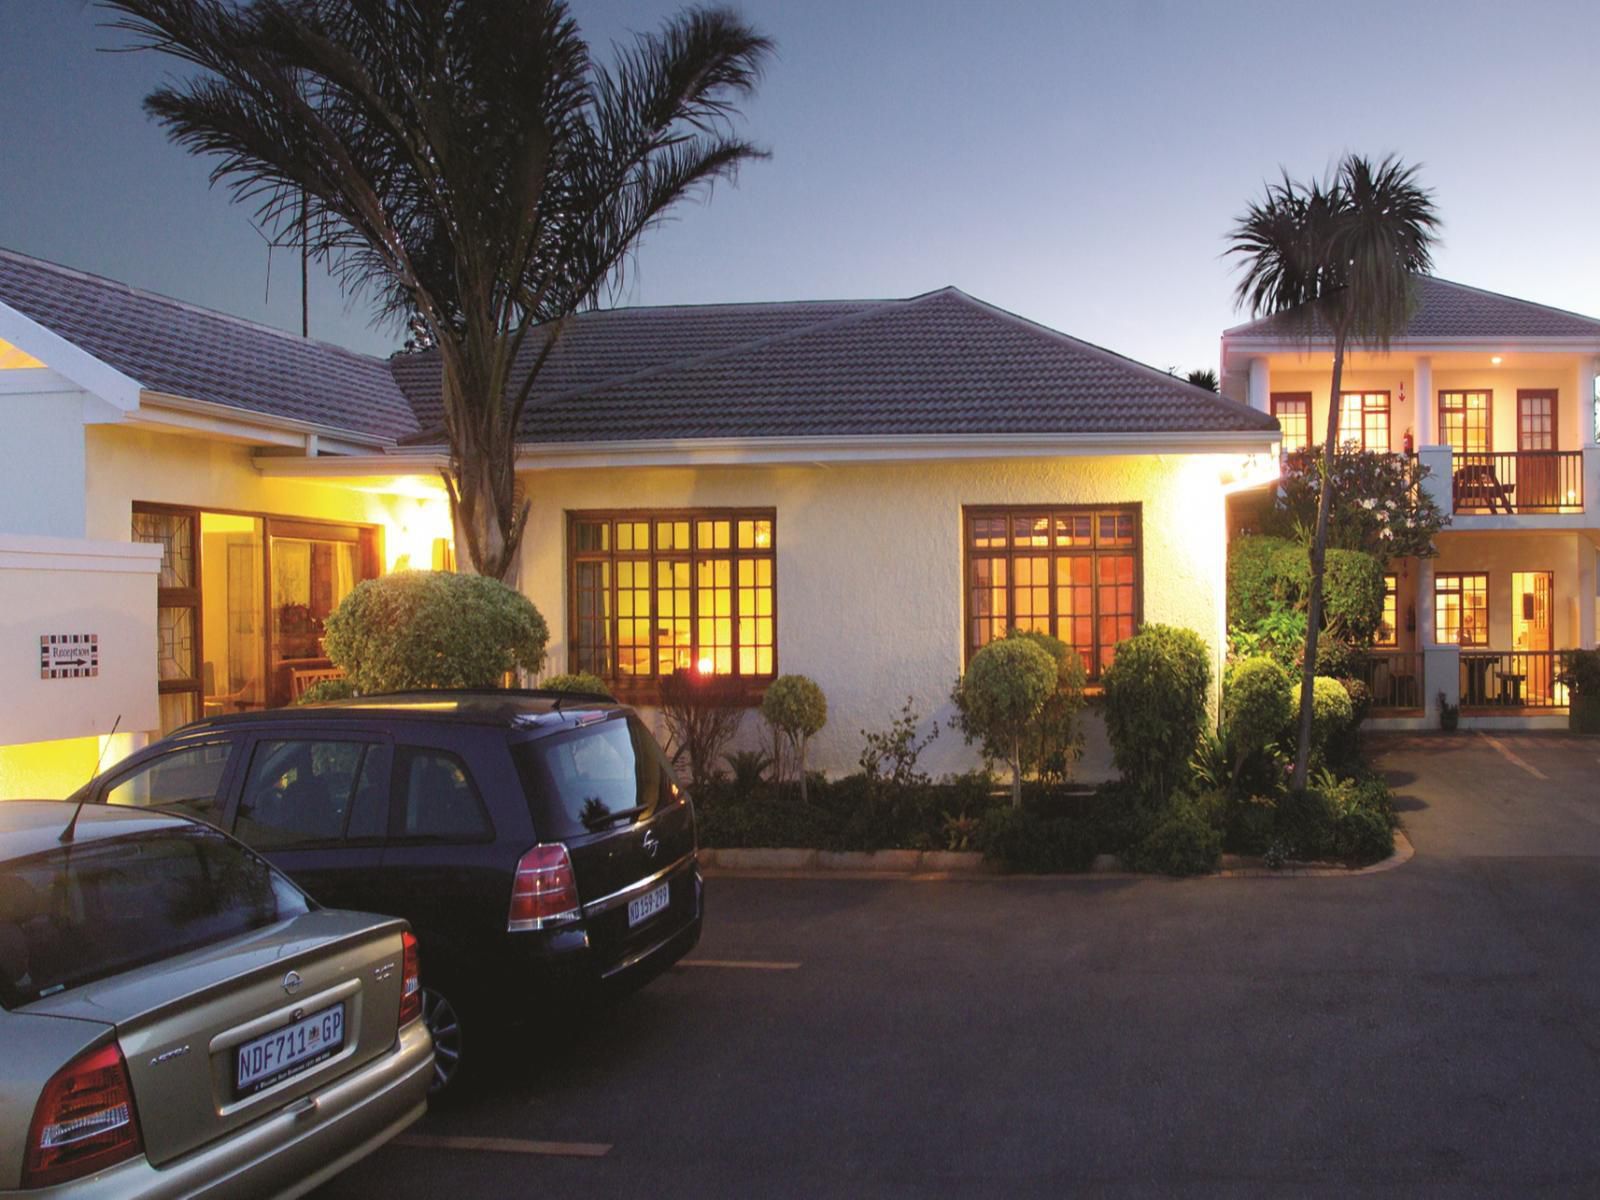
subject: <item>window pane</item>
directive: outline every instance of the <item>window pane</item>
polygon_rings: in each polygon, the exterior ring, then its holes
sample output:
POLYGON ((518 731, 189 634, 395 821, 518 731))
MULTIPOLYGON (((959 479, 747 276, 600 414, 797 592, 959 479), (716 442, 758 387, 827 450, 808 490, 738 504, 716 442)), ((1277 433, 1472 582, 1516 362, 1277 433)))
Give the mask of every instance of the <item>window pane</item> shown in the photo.
POLYGON ((1381 646, 1396 646, 1398 639, 1397 604, 1398 576, 1391 574, 1384 574, 1384 599, 1379 629, 1374 644, 1381 646))
POLYGON ((972 562, 971 609, 973 629, 972 641, 975 648, 980 648, 993 640, 1004 636, 1008 626, 1008 579, 1007 560, 1003 558, 974 558, 972 562))
POLYGON ((1055 546, 1062 547, 1089 546, 1092 542, 1093 518, 1087 514, 1063 514, 1055 518, 1055 546))
POLYGON ((618 653, 618 671, 624 675, 650 675, 653 632, 650 580, 650 565, 648 561, 624 560, 617 563, 618 653))
POLYGON ((609 562, 580 562, 575 565, 576 585, 576 605, 574 635, 579 669, 607 679, 612 675, 610 568, 609 562))
MULTIPOLYGON (((660 762, 646 742, 650 733, 633 720, 609 720, 583 729, 512 746, 512 753, 534 818, 538 836, 545 841, 581 836, 616 825, 605 820, 608 815, 644 806, 647 810, 672 794, 671 782, 664 778, 660 762)), ((647 812, 632 820, 649 819, 647 812)))
POLYGON ((206 715, 212 715, 265 706, 267 702, 265 671, 266 644, 264 584, 262 574, 265 556, 264 523, 260 518, 201 513, 203 653, 201 675, 206 715))
POLYGON ((195 614, 193 607, 162 607, 158 609, 157 635, 158 678, 166 681, 191 680, 196 678, 195 614))
POLYGON ((400 783, 400 836, 456 841, 469 841, 493 838, 493 829, 465 765, 459 757, 446 751, 399 746, 396 751, 396 775, 400 783))
POLYGON ((361 579, 357 544, 350 542, 293 538, 271 538, 270 543, 275 657, 281 660, 326 658, 323 643, 326 620, 361 579))
POLYGON ((1043 556, 1019 556, 1011 563, 1014 577, 1012 597, 1014 624, 1017 628, 1028 631, 1048 632, 1050 625, 1050 558, 1043 556))
POLYGON ((132 514, 133 541, 162 546, 162 556, 158 582, 159 588, 188 588, 196 585, 195 556, 192 516, 184 513, 176 514, 137 511, 132 514))
POLYGON ((192 691, 159 694, 158 700, 161 732, 165 735, 199 718, 199 695, 192 691))
MULTIPOLYGON (((731 674, 734 668, 732 607, 733 603, 732 560, 723 558, 697 561, 696 566, 698 629, 696 669, 704 673, 731 674)), ((712 522, 724 526, 729 522, 712 522)))
POLYGON ((581 521, 576 523, 576 547, 579 552, 603 552, 610 550, 610 522, 600 521, 581 521))
POLYGON ((656 565, 657 575, 657 669, 659 674, 670 674, 678 670, 688 670, 693 664, 691 611, 690 564, 686 561, 658 561, 656 565))
POLYGON ((1028 513, 1018 514, 1012 518, 1013 524, 1013 544, 1020 547, 1044 547, 1050 545, 1051 522, 1047 514, 1028 513))
POLYGON ((1085 671, 1089 672, 1095 668, 1092 581, 1093 559, 1085 554, 1059 558, 1056 562, 1057 596, 1057 623, 1055 636, 1078 651, 1083 660, 1085 671))
MULTIPOLYGON (((235 820, 234 835, 254 848, 266 850, 341 840, 359 790, 377 790, 367 763, 369 743, 295 740, 260 742, 254 752, 235 820)), ((369 797, 366 821, 371 825, 373 805, 369 797)))
POLYGON ((232 742, 221 742, 175 751, 141 766, 115 784, 106 794, 106 802, 113 805, 140 807, 175 807, 191 815, 207 818, 215 815, 219 790, 232 747, 232 742))
POLYGON ((972 517, 970 526, 974 546, 980 548, 1002 548, 1007 542, 1007 518, 1003 516, 972 517))
POLYGON ((1282 430, 1282 449, 1287 453, 1302 449, 1309 443, 1309 402, 1305 396, 1274 395, 1271 399, 1271 406, 1282 430))

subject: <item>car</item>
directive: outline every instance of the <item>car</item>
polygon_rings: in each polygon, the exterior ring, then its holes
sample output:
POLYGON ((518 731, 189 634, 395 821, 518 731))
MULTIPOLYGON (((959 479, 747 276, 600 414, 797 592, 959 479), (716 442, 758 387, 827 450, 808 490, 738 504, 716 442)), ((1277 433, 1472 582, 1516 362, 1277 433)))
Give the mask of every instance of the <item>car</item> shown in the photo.
POLYGON ((205 823, 170 814, 48 801, 0 803, 0 1161, 0 1195, 99 1197, 300 1195, 374 1150, 423 1115, 432 1069, 431 1041, 422 1020, 416 938, 395 918, 323 909, 260 857, 205 823))
POLYGON ((498 1037, 512 1027, 622 995, 659 974, 698 944, 704 907, 693 804, 653 735, 635 711, 606 697, 507 689, 415 692, 217 716, 187 726, 91 781, 76 798, 113 805, 160 806, 210 821, 253 848, 327 905, 393 914, 408 920, 421 944, 425 1017, 436 1049, 436 1091, 450 1087, 478 1050, 491 1057, 498 1037))

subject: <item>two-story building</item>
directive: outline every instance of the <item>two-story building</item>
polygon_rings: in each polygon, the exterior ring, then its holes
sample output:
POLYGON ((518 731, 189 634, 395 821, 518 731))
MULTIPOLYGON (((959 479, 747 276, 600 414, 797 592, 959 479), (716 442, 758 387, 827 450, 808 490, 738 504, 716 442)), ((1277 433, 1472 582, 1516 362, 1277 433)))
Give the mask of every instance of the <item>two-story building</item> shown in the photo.
MULTIPOLYGON (((1600 447, 1596 443, 1596 366, 1600 353, 1600 320, 1434 278, 1417 279, 1417 306, 1407 326, 1384 354, 1359 350, 1348 355, 1340 394, 1340 438, 1368 449, 1402 454, 1409 445, 1427 472, 1422 483, 1452 520, 1436 541, 1438 557, 1390 562, 1384 628, 1369 664, 1377 726, 1436 726, 1441 703, 1459 704, 1463 725, 1518 728, 1565 724, 1568 695, 1559 680, 1563 650, 1596 645, 1596 555, 1600 540, 1600 447)), ((1223 393, 1279 419, 1286 453, 1322 439, 1330 405, 1332 341, 1280 314, 1231 328, 1222 337, 1223 393)))

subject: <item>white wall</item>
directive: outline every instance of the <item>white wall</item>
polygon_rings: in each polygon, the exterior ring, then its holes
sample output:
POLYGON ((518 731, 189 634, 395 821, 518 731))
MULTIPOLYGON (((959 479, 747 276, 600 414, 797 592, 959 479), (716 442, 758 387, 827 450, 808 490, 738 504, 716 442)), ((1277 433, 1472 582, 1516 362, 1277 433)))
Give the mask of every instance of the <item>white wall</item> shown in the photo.
POLYGON ((47 370, 0 371, 0 426, 6 433, 0 440, 0 533, 82 538, 85 530, 85 442, 83 418, 85 394, 47 370))
MULTIPOLYGON (((1594 605, 1594 596, 1582 594, 1583 577, 1593 578, 1591 562, 1594 551, 1583 534, 1522 532, 1482 534, 1444 532, 1435 540, 1439 553, 1433 564, 1435 573, 1488 572, 1490 635, 1489 650, 1513 650, 1512 631, 1513 604, 1518 602, 1511 592, 1513 572, 1551 571, 1554 575, 1555 601, 1553 617, 1554 649, 1577 647, 1582 641, 1579 610, 1581 604, 1594 605)), ((1431 598, 1418 597, 1418 603, 1432 603, 1431 598)))
MULTIPOLYGON (((816 766, 835 773, 855 770, 864 729, 886 729, 909 694, 926 722, 949 719, 949 693, 963 666, 963 505, 1143 503, 1143 619, 1193 627, 1220 657, 1222 647, 1225 525, 1219 474, 1230 459, 1195 455, 704 469, 630 468, 533 472, 523 477, 534 506, 523 548, 521 584, 550 622, 552 670, 567 670, 566 510, 766 505, 776 508, 778 670, 811 675, 829 699, 829 724, 814 742, 816 766)), ((978 757, 947 727, 923 757, 923 767, 936 774, 971 769, 978 757)), ((1098 762, 1085 762, 1084 776, 1104 775, 1109 767, 1101 736, 1098 762)), ((758 722, 745 722, 752 743, 758 722)))

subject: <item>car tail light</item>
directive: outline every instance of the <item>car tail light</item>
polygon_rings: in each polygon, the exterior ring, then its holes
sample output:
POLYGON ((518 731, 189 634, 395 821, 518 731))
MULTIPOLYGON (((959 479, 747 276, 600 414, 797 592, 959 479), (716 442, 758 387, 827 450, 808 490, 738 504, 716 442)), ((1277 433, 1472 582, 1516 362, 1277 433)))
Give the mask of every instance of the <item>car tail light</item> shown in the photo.
POLYGON ((403 931, 402 990, 397 1024, 402 1026, 422 1016, 423 1007, 420 979, 420 958, 417 939, 410 931, 403 931))
POLYGON ((507 930, 516 931, 540 929, 552 924, 575 919, 580 915, 579 902, 570 856, 565 845, 554 843, 535 846, 520 858, 514 879, 507 930))
POLYGON ((114 1042, 79 1056, 54 1076, 46 1086, 36 1106, 28 1136, 22 1183, 26 1189, 66 1182, 100 1170, 143 1152, 125 1059, 114 1042))

